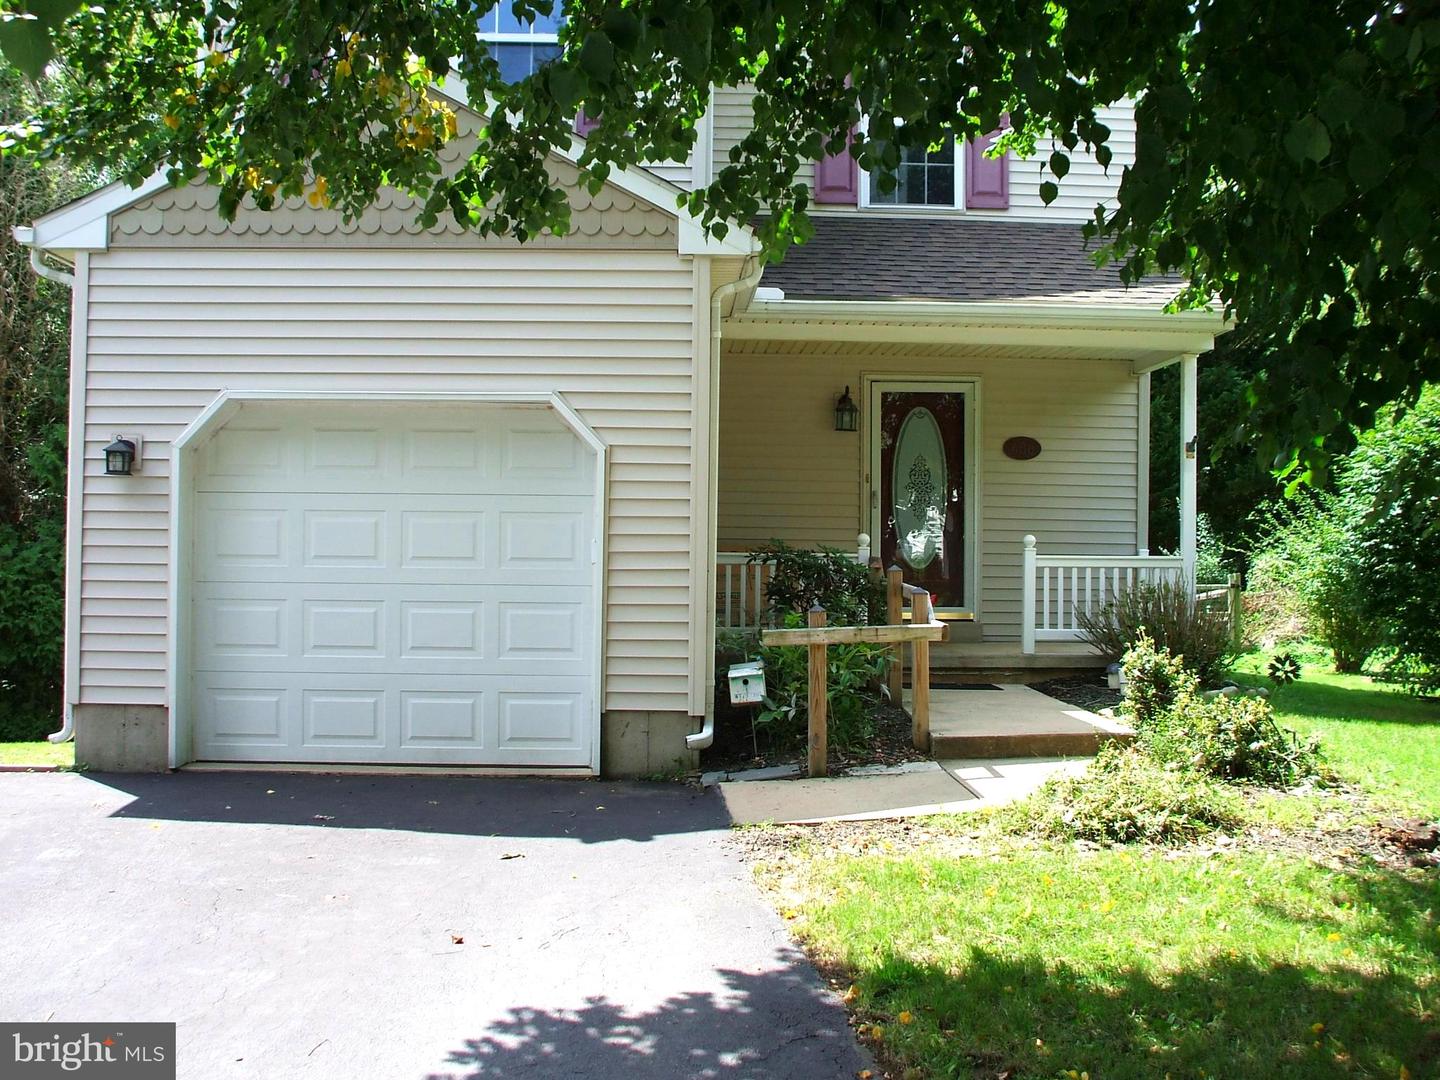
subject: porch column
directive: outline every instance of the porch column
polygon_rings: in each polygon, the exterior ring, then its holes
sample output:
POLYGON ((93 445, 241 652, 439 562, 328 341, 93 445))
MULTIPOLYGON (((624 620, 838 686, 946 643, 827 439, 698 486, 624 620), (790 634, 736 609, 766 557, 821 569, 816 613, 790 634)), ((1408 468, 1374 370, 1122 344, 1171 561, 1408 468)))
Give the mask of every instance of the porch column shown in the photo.
POLYGON ((1197 474, 1198 456, 1198 357, 1194 354, 1182 356, 1180 363, 1181 381, 1179 431, 1180 448, 1179 477, 1179 545, 1186 579, 1193 587, 1196 562, 1197 474))
POLYGON ((1149 544, 1151 421, 1151 373, 1147 371, 1137 375, 1137 483, 1136 487, 1137 521, 1136 539, 1137 553, 1143 555, 1148 552, 1149 544))

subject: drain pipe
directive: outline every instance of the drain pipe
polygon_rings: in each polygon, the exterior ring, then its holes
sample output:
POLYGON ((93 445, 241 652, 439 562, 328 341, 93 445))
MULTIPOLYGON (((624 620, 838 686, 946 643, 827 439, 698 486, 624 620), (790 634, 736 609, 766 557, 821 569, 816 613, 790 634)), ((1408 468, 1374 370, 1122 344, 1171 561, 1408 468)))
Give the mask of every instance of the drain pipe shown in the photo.
MULTIPOLYGON (((34 231, 32 227, 18 226, 13 229, 13 236, 18 243, 29 248, 29 265, 38 276, 72 289, 75 281, 74 275, 51 266, 44 261, 42 251, 34 245, 34 231)), ((60 744, 73 739, 75 730, 73 706, 70 700, 67 686, 66 700, 63 705, 61 729, 47 736, 49 743, 60 744)))
MULTIPOLYGON (((752 256, 755 266, 739 279, 719 286, 713 290, 710 299, 710 343, 709 366, 710 394, 707 434, 718 441, 717 422, 722 331, 721 324, 721 309, 724 302, 745 290, 757 286, 764 269, 763 260, 752 256)), ((705 541, 707 545, 713 536, 716 511, 716 487, 718 480, 718 455, 713 451, 709 456, 709 473, 706 486, 710 510, 707 516, 708 526, 705 541)), ((710 748, 714 738, 715 710, 713 704, 707 709, 701 731, 686 736, 685 742, 688 750, 696 751, 710 748)), ((706 641, 710 645, 706 667, 712 689, 714 680, 713 663, 713 619, 706 641)), ((706 560, 708 594, 714 596, 713 582, 708 575, 713 573, 713 550, 706 560)))

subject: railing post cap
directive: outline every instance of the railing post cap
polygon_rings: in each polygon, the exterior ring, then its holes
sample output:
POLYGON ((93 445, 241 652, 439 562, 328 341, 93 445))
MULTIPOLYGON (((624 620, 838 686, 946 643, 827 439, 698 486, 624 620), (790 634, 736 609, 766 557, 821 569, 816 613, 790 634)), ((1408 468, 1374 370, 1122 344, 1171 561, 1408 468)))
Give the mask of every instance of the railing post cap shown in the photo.
POLYGON ((903 573, 903 568, 897 563, 889 565, 886 572, 903 573))
POLYGON ((1028 548, 1032 548, 1036 546, 1037 540, 1033 534, 1026 534, 1023 539, 1024 546, 1028 548))

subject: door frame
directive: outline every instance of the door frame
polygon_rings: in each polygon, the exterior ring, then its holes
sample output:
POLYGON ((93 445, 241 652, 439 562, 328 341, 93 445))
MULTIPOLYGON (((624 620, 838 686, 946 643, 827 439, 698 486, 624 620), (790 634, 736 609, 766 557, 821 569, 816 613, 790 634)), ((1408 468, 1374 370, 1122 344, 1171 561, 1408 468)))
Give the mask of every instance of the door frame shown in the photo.
POLYGON ((954 617, 967 616, 978 623, 981 617, 980 574, 980 463, 978 459, 980 415, 981 381, 978 376, 958 376, 867 374, 862 376, 862 396, 866 419, 864 434, 866 519, 870 526, 873 549, 878 555, 882 541, 880 494, 880 414, 882 394, 887 391, 958 392, 965 395, 965 438, 963 447, 965 492, 964 504, 965 530, 964 556, 966 568, 965 589, 972 602, 967 608, 937 608, 937 615, 954 617))
POLYGON ((605 573, 609 531, 608 505, 609 477, 608 445, 558 391, 502 392, 468 391, 463 392, 232 390, 221 390, 173 442, 171 452, 168 588, 170 624, 167 643, 166 684, 169 768, 176 769, 193 759, 191 701, 191 594, 193 534, 193 489, 196 452, 247 404, 312 402, 322 404, 523 406, 548 407, 595 457, 591 587, 594 597, 592 620, 591 735, 589 770, 582 767, 453 766, 466 773, 552 775, 600 774, 606 643, 605 573))

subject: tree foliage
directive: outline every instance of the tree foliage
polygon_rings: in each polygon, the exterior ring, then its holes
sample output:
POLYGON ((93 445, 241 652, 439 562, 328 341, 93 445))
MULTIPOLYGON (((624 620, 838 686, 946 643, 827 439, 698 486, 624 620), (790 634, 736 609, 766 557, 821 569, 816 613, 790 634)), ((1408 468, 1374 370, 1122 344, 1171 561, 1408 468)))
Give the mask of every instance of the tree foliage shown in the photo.
MULTIPOLYGON (((1263 313, 1267 361, 1248 391, 1266 463, 1310 479, 1389 401, 1413 402, 1423 380, 1440 376, 1436 291, 1440 132, 1435 104, 1440 8, 1394 0, 1021 0, 876 4, 809 0, 571 0, 560 60, 509 86, 476 31, 486 3, 353 0, 301 5, 282 0, 129 0, 90 8, 71 0, 3 0, 7 9, 37 16, 5 21, 0 43, 15 60, 36 67, 51 51, 76 75, 71 92, 11 135, 24 151, 120 168, 133 182, 162 167, 179 180, 205 172, 221 187, 223 210, 300 194, 357 214, 385 183, 419 192, 425 221, 447 212, 471 227, 526 237, 567 227, 567 202, 547 181, 545 152, 569 144, 576 109, 599 119, 580 156, 587 181, 597 185, 615 168, 688 154, 712 85, 755 84, 755 124, 710 186, 684 199, 715 232, 769 210, 758 231, 773 255, 812 232, 799 168, 825 151, 840 151, 862 115, 869 123, 849 144, 862 167, 895 166, 899 147, 987 133, 1009 118, 1000 146, 1030 155, 1052 200, 1082 147, 1108 165, 1112 138, 1098 110, 1126 96, 1137 97, 1138 159, 1121 177, 1118 203, 1086 227, 1128 281, 1155 270, 1180 270, 1192 281, 1182 304, 1218 303, 1244 323, 1263 313), (435 152, 455 129, 447 107, 426 90, 437 81, 488 105, 489 121, 464 167, 444 173, 435 152)), ((549 11, 552 0, 512 0, 518 16, 549 11)))
MULTIPOLYGON (((37 277, 28 264, 28 252, 14 241, 10 231, 78 193, 82 185, 55 164, 43 170, 12 157, 0 158, 0 738, 35 737, 53 728, 59 712, 63 646, 63 575, 69 291, 37 277)), ((0 118, 8 122, 35 109, 34 93, 13 73, 0 68, 0 118)))

